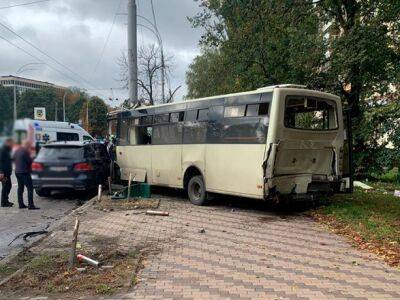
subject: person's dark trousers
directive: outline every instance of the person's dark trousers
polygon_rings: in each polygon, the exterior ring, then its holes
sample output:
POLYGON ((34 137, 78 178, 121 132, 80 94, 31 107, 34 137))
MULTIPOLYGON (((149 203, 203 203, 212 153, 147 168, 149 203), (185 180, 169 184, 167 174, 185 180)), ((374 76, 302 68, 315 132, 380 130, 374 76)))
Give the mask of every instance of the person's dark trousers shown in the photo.
POLYGON ((2 183, 1 201, 1 206, 6 206, 9 202, 9 195, 12 188, 12 184, 11 179, 10 177, 5 177, 5 179, 2 183))
POLYGON ((18 203, 20 208, 25 207, 23 200, 24 188, 25 187, 27 188, 28 196, 28 207, 34 207, 33 198, 33 185, 31 175, 28 173, 17 173, 16 175, 18 183, 18 203))

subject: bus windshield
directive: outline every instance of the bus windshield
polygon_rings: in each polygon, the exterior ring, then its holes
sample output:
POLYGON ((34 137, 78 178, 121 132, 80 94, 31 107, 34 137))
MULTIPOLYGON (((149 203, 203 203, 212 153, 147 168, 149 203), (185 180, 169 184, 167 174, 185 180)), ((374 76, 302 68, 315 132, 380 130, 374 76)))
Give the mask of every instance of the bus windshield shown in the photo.
POLYGON ((285 117, 285 126, 289 128, 308 130, 332 130, 337 129, 338 125, 337 118, 337 109, 335 101, 320 98, 300 96, 289 96, 286 98, 285 117))

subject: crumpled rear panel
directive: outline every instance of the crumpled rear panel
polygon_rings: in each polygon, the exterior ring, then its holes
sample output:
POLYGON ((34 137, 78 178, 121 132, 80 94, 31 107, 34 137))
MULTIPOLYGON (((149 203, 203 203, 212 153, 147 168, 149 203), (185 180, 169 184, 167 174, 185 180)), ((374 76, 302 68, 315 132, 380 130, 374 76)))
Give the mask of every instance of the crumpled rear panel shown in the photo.
POLYGON ((307 149, 307 147, 300 149, 288 149, 283 145, 279 145, 275 163, 274 175, 277 176, 281 175, 304 174, 316 174, 330 175, 332 172, 332 165, 333 153, 332 149, 327 148, 317 149, 307 149))

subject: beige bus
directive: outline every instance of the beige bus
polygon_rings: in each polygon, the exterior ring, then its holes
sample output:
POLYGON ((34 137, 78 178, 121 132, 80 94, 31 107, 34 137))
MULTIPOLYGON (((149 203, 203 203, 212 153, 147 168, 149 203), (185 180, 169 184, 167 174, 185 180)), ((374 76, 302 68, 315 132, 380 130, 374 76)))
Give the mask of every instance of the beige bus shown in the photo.
POLYGON ((191 202, 197 205, 206 203, 208 193, 218 193, 260 199, 275 199, 286 194, 290 198, 310 198, 319 193, 332 193, 345 190, 347 181, 342 175, 342 168, 344 137, 343 115, 340 98, 332 94, 311 90, 295 85, 281 85, 262 88, 252 91, 191 100, 169 104, 141 107, 133 110, 115 112, 109 115, 110 131, 116 131, 117 139, 116 158, 122 180, 128 180, 130 173, 135 181, 148 183, 154 185, 185 189, 191 202))

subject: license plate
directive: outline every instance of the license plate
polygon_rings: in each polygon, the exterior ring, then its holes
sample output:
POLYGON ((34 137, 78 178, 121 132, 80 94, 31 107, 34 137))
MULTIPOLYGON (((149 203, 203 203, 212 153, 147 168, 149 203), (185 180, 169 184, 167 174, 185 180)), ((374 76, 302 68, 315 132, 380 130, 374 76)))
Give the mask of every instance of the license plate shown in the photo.
POLYGON ((50 171, 61 172, 66 171, 69 169, 66 167, 50 167, 50 171))

